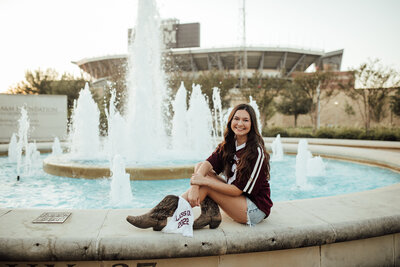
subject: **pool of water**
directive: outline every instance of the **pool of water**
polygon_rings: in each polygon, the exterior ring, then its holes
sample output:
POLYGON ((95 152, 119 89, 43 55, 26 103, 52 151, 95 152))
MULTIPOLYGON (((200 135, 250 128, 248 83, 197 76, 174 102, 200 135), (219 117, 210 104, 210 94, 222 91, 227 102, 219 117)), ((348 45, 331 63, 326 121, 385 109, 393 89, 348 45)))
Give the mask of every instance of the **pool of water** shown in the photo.
MULTIPOLYGON (((123 205, 110 205, 110 186, 111 180, 107 178, 99 179, 81 179, 53 176, 42 171, 41 161, 36 162, 29 174, 23 174, 18 182, 16 178, 16 163, 8 163, 8 157, 0 157, 0 208, 41 208, 86 209, 129 208, 149 208, 153 206, 167 194, 182 194, 189 186, 189 179, 150 181, 131 181, 133 199, 131 203, 123 205)), ((400 173, 382 168, 328 159, 324 159, 326 166, 326 174, 322 177, 308 177, 308 185, 306 190, 296 186, 295 175, 295 156, 285 156, 284 161, 278 162, 271 162, 271 197, 273 201, 280 201, 337 195, 368 190, 393 184, 400 182, 400 173)), ((41 155, 42 160, 48 155, 41 155)))

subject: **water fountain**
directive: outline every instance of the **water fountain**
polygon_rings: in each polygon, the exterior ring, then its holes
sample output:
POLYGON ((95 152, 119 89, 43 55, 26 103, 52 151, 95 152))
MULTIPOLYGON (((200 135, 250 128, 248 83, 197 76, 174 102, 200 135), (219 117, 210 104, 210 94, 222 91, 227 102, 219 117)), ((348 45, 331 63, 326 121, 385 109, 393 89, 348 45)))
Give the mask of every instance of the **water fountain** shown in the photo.
POLYGON ((72 116, 72 122, 70 132, 70 149, 71 157, 79 159, 89 159, 98 156, 100 150, 99 123, 99 117, 100 113, 96 104, 92 97, 88 84, 86 83, 84 89, 80 91, 78 100, 74 104, 74 108, 72 116))
POLYGON ((13 133, 11 138, 10 141, 8 148, 8 158, 9 162, 14 163, 12 162, 17 162, 18 158, 17 151, 17 138, 15 133, 13 133))
POLYGON ((325 172, 325 165, 321 157, 313 157, 311 153, 308 149, 308 143, 306 139, 301 139, 298 144, 298 151, 296 157, 296 183, 298 187, 305 189, 309 189, 312 187, 307 181, 307 176, 323 176, 325 172))
MULTIPOLYGON (((127 210, 99 210, 98 202, 110 191, 101 191, 98 199, 93 199, 96 210, 76 210, 89 200, 85 197, 93 197, 93 191, 79 192, 83 200, 78 202, 66 224, 34 224, 30 222, 39 214, 38 209, 28 210, 19 198, 16 202, 22 209, 13 207, 2 210, 1 216, 3 228, 0 234, 1 257, 13 264, 16 259, 28 262, 33 259, 45 262, 57 260, 70 261, 118 261, 123 265, 122 259, 142 262, 147 261, 151 264, 168 264, 167 260, 175 260, 170 265, 198 263, 203 260, 218 266, 223 260, 226 264, 254 261, 257 252, 256 262, 293 260, 287 266, 300 259, 306 265, 329 261, 329 257, 338 259, 347 253, 334 252, 341 249, 359 252, 359 247, 366 247, 372 251, 371 244, 375 244, 376 251, 389 251, 385 253, 369 253, 375 256, 381 254, 385 257, 385 263, 396 255, 393 248, 398 232, 399 218, 396 206, 399 187, 395 185, 388 189, 380 189, 372 193, 365 193, 313 200, 295 201, 276 203, 273 213, 268 220, 253 228, 234 224, 225 216, 221 229, 213 230, 213 234, 207 229, 196 232, 195 238, 189 240, 180 238, 160 236, 150 230, 133 229, 123 221, 127 214, 127 210), (350 206, 357 207, 357 212, 352 212, 350 206)), ((146 118, 142 123, 147 123, 149 119, 153 119, 145 109, 138 109, 136 105, 130 116, 122 116, 112 107, 108 112, 110 129, 108 135, 112 137, 102 144, 96 142, 100 152, 111 148, 113 181, 121 178, 126 184, 127 176, 123 164, 126 157, 130 156, 129 150, 137 151, 141 145, 131 147, 132 143, 122 143, 116 137, 122 140, 133 140, 132 136, 139 137, 139 142, 147 142, 147 137, 133 131, 142 130, 145 125, 131 123, 132 118, 139 114, 146 118), (120 150, 126 156, 117 156, 120 150), (124 149, 119 150, 121 143, 124 149)), ((41 175, 17 185, 4 174, 1 190, 8 189, 7 195, 24 194, 22 199, 26 201, 26 194, 33 194, 33 200, 38 201, 47 195, 52 202, 66 191, 66 184, 78 182, 94 185, 90 179, 70 179, 41 175), (38 195, 39 187, 53 180, 57 181, 52 187, 59 186, 54 194, 47 189, 38 195), (33 187, 29 187, 33 179, 33 187)), ((162 156, 163 151, 168 151, 174 142, 165 137, 164 124, 160 124, 159 132, 149 133, 150 141, 149 146, 156 149, 154 156, 162 156), (152 141, 156 141, 157 146, 152 147, 152 141)), ((299 170, 299 184, 306 186, 310 159, 307 143, 300 142, 298 152, 298 162, 303 168, 299 170)), ((156 102, 146 101, 147 105, 154 106, 154 117, 162 118, 163 103, 156 106, 156 102)), ((67 191, 67 199, 60 202, 69 204, 73 200, 72 196, 77 190, 67 191)), ((97 179, 94 189, 108 184, 105 179, 97 179)), ((285 181, 279 172, 271 177, 271 186, 275 180, 285 181)), ((138 3, 147 8, 154 6, 154 2, 146 0, 138 3)), ((390 163, 395 161, 386 156, 385 152, 380 154, 380 159, 390 163)), ((351 253, 350 258, 364 258, 366 253, 351 253)), ((144 92, 130 93, 137 99, 132 101, 139 105, 141 100, 137 97, 144 92)), ((116 199, 120 191, 111 185, 112 196, 116 199)), ((73 151, 84 158, 88 156, 75 146, 73 151)), ((188 108, 181 103, 173 109, 184 111, 188 108)), ((282 163, 284 171, 289 169, 286 162, 271 162, 276 165, 282 163)), ((15 148, 21 151, 23 141, 17 140, 15 148)), ((38 205, 43 211, 50 208, 39 201, 38 205)), ((10 197, 5 197, 1 206, 6 207, 10 197)), ((209 124, 209 111, 205 111, 207 118, 203 120, 209 124)), ((132 160, 136 162, 141 155, 133 155, 132 160)), ((78 187, 90 190, 91 186, 83 186, 79 183, 78 187)), ((198 102, 204 103, 201 94, 196 93, 199 97, 198 102)), ((181 192, 179 187, 174 184, 174 191, 181 192)), ((375 154, 367 159, 371 161, 376 160, 375 154)), ((346 157, 353 158, 355 153, 348 153, 346 157)), ((26 129, 26 123, 21 123, 19 127, 26 129)), ((142 79, 144 83, 154 83, 150 80, 142 79)), ((175 96, 175 104, 182 98, 175 96)), ((197 110, 203 110, 201 106, 194 105, 197 110)), ((74 140, 82 140, 77 133, 74 140)), ((346 155, 343 148, 336 149, 346 155)), ((279 195, 273 187, 274 196, 279 195)), ((153 13, 142 13, 149 17, 153 13)), ((399 166, 397 162, 388 166, 399 166)), ((146 193, 138 203, 142 203, 146 193)), ((148 122, 159 127, 158 123, 148 122)), ((339 186, 345 190, 348 186, 339 186)), ((372 182, 379 180, 372 177, 372 182)), ((21 153, 17 158, 21 161, 21 153)), ((29 150, 34 151, 33 145, 29 150)), ((66 209, 71 207, 61 206, 66 209)))
POLYGON ((260 134, 262 134, 262 127, 260 113, 259 108, 255 100, 254 101, 252 96, 250 96, 249 99, 250 100, 249 103, 253 108, 255 112, 257 117, 258 129, 260 134))
MULTIPOLYGON (((56 175, 56 165, 61 162, 64 166, 77 163, 82 167, 82 162, 93 161, 110 161, 118 153, 125 159, 128 169, 147 166, 155 167, 164 164, 165 160, 189 160, 189 166, 194 161, 202 160, 211 153, 216 143, 215 138, 222 130, 220 125, 222 109, 218 90, 214 89, 213 97, 215 109, 215 116, 219 122, 214 125, 220 129, 214 129, 211 111, 199 85, 193 85, 188 107, 186 104, 187 91, 182 83, 171 105, 173 110, 172 125, 167 122, 166 111, 170 104, 167 98, 168 94, 161 60, 163 47, 160 37, 160 23, 155 1, 138 1, 138 15, 134 35, 129 49, 127 78, 128 92, 128 99, 125 114, 120 114, 116 108, 116 97, 115 92, 111 93, 110 105, 106 113, 108 125, 108 134, 101 143, 99 136, 99 112, 96 104, 93 100, 88 84, 81 92, 75 104, 70 133, 70 148, 68 154, 46 160, 44 164, 44 170, 56 175)), ((87 169, 93 169, 97 162, 91 162, 87 169)), ((186 169, 182 177, 187 177, 190 170, 186 169)), ((106 176, 104 172, 99 175, 106 176)))
POLYGON ((132 200, 132 193, 129 174, 125 172, 125 164, 123 158, 118 154, 113 157, 112 165, 110 168, 112 172, 111 181, 110 195, 110 199, 111 205, 116 206, 127 205, 128 207, 132 200))
POLYGON ((52 145, 52 151, 51 156, 58 156, 62 154, 63 153, 60 142, 58 137, 55 137, 52 145))
POLYGON ((212 97, 214 105, 214 121, 215 125, 214 127, 216 136, 220 136, 222 137, 224 133, 224 126, 225 124, 223 120, 222 105, 222 103, 220 95, 220 91, 218 87, 214 87, 212 97))
POLYGON ((271 145, 272 152, 271 161, 282 161, 284 157, 284 154, 282 144, 280 137, 280 135, 279 133, 273 141, 271 145))
POLYGON ((36 143, 28 143, 29 129, 30 125, 27 111, 25 107, 20 107, 21 115, 18 121, 18 133, 13 133, 9 144, 8 151, 8 161, 11 163, 16 163, 16 172, 18 179, 23 175, 30 175, 32 171, 34 166, 40 161, 40 153, 37 149, 36 143), (25 157, 22 155, 25 154, 25 157))

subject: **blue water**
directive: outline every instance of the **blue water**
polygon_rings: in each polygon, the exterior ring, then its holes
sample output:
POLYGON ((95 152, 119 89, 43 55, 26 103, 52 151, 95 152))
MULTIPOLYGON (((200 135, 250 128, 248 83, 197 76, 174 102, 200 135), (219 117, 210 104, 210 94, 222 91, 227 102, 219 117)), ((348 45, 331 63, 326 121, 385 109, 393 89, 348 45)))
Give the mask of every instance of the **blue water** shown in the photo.
MULTIPOLYGON (((167 194, 182 194, 189 186, 189 179, 150 181, 130 181, 134 200, 129 205, 113 206, 109 205, 110 179, 106 178, 100 179, 82 179, 52 176, 43 172, 41 162, 37 162, 30 175, 22 175, 21 180, 16 182, 16 164, 8 162, 8 157, 0 157, 0 208, 41 208, 84 209, 129 208, 149 208, 153 206, 167 194)), ((328 159, 323 159, 327 167, 325 177, 308 177, 309 186, 305 189, 297 188, 295 181, 295 157, 286 155, 283 162, 271 162, 271 197, 273 201, 280 201, 337 195, 368 190, 394 184, 400 182, 400 173, 382 168, 328 159)), ((42 159, 47 155, 41 155, 42 159)))

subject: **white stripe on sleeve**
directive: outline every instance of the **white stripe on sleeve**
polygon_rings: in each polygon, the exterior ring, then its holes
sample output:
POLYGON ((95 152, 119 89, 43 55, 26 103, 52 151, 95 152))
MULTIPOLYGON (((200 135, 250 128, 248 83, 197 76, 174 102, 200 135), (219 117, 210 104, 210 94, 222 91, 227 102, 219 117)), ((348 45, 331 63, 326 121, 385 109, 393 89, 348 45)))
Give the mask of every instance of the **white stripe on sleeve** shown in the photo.
MULTIPOLYGON (((249 180, 248 181, 245 188, 244 188, 243 192, 246 192, 251 184, 254 178, 255 174, 258 169, 260 164, 260 160, 263 156, 263 154, 260 147, 257 148, 258 152, 258 157, 256 162, 252 173, 249 180)), ((261 163, 262 165, 262 160, 261 163)))
POLYGON ((261 165, 260 163, 259 168, 257 174, 251 187, 248 193, 251 194, 252 191, 254 186, 255 185, 257 180, 259 176, 260 171, 262 167, 262 163, 263 163, 265 157, 263 152, 263 154, 261 161, 261 165))

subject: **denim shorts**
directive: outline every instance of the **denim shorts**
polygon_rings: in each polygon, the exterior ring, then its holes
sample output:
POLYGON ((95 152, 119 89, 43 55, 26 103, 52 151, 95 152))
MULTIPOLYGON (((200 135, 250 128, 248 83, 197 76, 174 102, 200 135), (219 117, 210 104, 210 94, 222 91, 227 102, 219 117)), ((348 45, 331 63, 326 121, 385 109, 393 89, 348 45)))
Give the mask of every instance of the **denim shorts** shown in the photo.
POLYGON ((246 197, 247 205, 247 225, 252 226, 256 225, 257 224, 263 220, 266 216, 266 214, 257 207, 250 199, 246 197))

